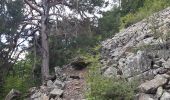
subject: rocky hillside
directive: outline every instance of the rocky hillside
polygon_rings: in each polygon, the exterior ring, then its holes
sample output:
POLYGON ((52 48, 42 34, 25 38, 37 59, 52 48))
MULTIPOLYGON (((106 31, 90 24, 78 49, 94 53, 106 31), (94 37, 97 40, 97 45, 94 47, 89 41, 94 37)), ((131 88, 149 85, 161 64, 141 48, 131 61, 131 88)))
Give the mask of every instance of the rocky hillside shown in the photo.
POLYGON ((128 80, 129 81, 139 80, 141 84, 138 88, 139 93, 137 97, 137 100, 158 100, 156 99, 165 100, 169 100, 170 98, 170 81, 169 83, 170 75, 169 71, 170 67, 170 8, 168 8, 161 11, 159 12, 154 14, 148 18, 145 19, 123 30, 119 33, 117 33, 114 37, 102 42, 102 58, 101 62, 103 65, 102 72, 104 76, 109 77, 113 77, 124 78, 128 80))

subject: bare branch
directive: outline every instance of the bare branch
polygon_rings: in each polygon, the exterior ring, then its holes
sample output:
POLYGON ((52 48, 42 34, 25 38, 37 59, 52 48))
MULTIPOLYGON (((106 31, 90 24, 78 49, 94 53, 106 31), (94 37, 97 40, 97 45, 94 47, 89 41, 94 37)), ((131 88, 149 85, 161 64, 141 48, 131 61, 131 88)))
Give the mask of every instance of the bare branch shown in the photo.
POLYGON ((41 16, 43 13, 44 12, 39 9, 38 10, 38 6, 34 5, 29 1, 28 0, 24 0, 26 4, 27 4, 33 9, 39 13, 40 13, 41 16))

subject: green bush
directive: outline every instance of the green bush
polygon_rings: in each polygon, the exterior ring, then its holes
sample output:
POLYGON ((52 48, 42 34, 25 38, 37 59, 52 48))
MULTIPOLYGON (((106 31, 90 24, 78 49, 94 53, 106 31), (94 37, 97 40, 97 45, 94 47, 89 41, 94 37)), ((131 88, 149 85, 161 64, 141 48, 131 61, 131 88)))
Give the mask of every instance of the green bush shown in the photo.
POLYGON ((28 60, 26 61, 19 61, 14 65, 13 70, 10 70, 8 75, 6 76, 5 77, 5 82, 3 86, 1 91, 2 91, 3 94, 0 96, 0 100, 2 99, 3 100, 5 97, 10 91, 10 90, 14 89, 18 90, 22 93, 22 97, 21 98, 25 95, 30 87, 35 86, 35 81, 32 77, 32 66, 31 64, 32 62, 28 60))
POLYGON ((120 28, 125 28, 145 18, 146 18, 152 14, 165 8, 169 6, 170 6, 170 1, 168 0, 145 0, 144 3, 143 7, 140 7, 137 11, 133 13, 129 13, 126 15, 122 17, 121 18, 121 24, 120 28))
POLYGON ((88 62, 92 62, 91 63, 88 67, 89 71, 87 75, 87 79, 88 89, 86 93, 86 96, 88 100, 123 100, 132 100, 134 95, 134 91, 136 86, 137 85, 133 83, 133 84, 126 81, 122 79, 121 80, 112 78, 107 78, 102 75, 101 74, 100 72, 101 66, 100 62, 99 64, 100 53, 99 55, 98 51, 100 48, 100 46, 95 46, 97 47, 92 48, 93 51, 98 53, 94 56, 90 55, 92 54, 87 53, 83 53, 84 58, 86 58, 88 62))
POLYGON ((90 88, 87 94, 87 96, 88 100, 132 100, 134 95, 134 86, 136 85, 131 85, 133 84, 127 82, 123 80, 119 80, 115 79, 107 78, 100 75, 96 75, 98 76, 93 77, 93 79, 90 79, 89 85, 90 87, 88 88, 90 88))

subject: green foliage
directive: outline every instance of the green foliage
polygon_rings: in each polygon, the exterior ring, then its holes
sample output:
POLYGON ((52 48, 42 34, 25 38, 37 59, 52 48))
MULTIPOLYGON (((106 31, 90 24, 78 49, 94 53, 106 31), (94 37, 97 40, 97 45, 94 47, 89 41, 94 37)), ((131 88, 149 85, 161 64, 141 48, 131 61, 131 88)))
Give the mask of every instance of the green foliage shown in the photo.
POLYGON ((135 13, 138 9, 144 5, 144 1, 146 0, 121 0, 121 9, 122 7, 121 12, 121 16, 123 16, 130 13, 135 13))
POLYGON ((107 78, 102 75, 101 75, 100 71, 101 65, 99 62, 100 55, 99 52, 100 46, 95 46, 95 47, 91 49, 94 52, 96 52, 96 54, 95 56, 90 54, 90 53, 85 52, 81 51, 81 53, 88 62, 92 62, 90 66, 88 67, 89 71, 87 75, 87 83, 89 88, 86 93, 86 96, 88 100, 132 100, 134 95, 134 91, 136 84, 129 83, 124 80, 119 80, 115 78, 116 79, 111 78, 107 78))
POLYGON ((109 79, 104 77, 100 75, 96 75, 92 80, 91 78, 91 83, 89 83, 90 87, 90 90, 87 95, 88 99, 89 100, 132 100, 134 95, 134 92, 133 85, 125 81, 113 79, 109 79))
POLYGON ((50 40, 50 66, 53 71, 53 67, 57 66, 61 66, 65 64, 68 64, 70 60, 71 60, 75 57, 78 56, 78 53, 80 49, 85 50, 83 51, 88 51, 89 49, 90 48, 97 44, 101 40, 101 36, 100 35, 96 35, 91 37, 83 35, 84 36, 80 35, 82 36, 78 36, 77 38, 71 37, 68 39, 63 38, 59 37, 51 37, 50 40), (53 49, 54 48, 56 49, 53 49))
POLYGON ((14 65, 13 70, 10 71, 8 75, 7 77, 6 75, 5 81, 5 85, 4 83, 2 90, 3 88, 3 93, 1 98, 0 96, 0 99, 4 98, 11 89, 16 89, 22 92, 22 95, 23 97, 26 92, 27 94, 28 89, 33 86, 35 86, 35 82, 33 78, 32 77, 32 64, 31 64, 32 62, 28 60, 26 61, 19 61, 14 65))
POLYGON ((103 34, 103 35, 107 34, 111 32, 113 34, 117 32, 119 32, 120 18, 120 12, 119 8, 115 8, 117 7, 114 8, 110 11, 108 11, 104 13, 102 18, 99 19, 99 29, 103 34))
POLYGON ((132 13, 133 12, 128 13, 124 16, 121 17, 121 27, 119 28, 125 28, 143 19, 147 17, 155 12, 159 11, 169 6, 170 6, 170 1, 168 0, 145 0, 143 6, 139 8, 132 13))

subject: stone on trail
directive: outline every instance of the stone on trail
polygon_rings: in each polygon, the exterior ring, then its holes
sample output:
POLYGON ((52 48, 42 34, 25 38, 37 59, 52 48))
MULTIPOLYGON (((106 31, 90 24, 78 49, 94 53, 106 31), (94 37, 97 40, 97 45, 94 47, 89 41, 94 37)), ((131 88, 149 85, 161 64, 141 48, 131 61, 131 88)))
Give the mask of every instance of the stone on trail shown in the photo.
POLYGON ((62 96, 62 95, 64 91, 60 89, 54 88, 56 89, 53 89, 50 93, 51 95, 58 96, 62 96))

